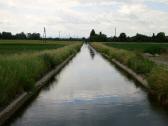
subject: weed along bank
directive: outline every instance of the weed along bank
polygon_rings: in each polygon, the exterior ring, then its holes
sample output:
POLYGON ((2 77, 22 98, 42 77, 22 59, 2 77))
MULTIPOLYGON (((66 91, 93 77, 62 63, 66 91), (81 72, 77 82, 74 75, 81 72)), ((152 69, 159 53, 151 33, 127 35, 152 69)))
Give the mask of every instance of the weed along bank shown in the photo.
POLYGON ((5 122, 29 100, 33 96, 46 84, 48 83, 50 79, 62 69, 76 54, 79 51, 82 44, 80 43, 73 43, 75 44, 66 45, 65 47, 61 47, 57 49, 39 51, 31 52, 26 52, 22 54, 16 54, 12 55, 8 54, 9 55, 8 57, 0 56, 0 76, 1 74, 0 81, 0 97, 1 95, 0 102, 0 125, 1 125, 5 122))
POLYGON ((107 45, 100 43, 93 43, 92 46, 99 52, 103 55, 107 57, 108 57, 109 60, 117 65, 124 70, 130 74, 146 88, 147 88, 150 95, 157 100, 163 105, 168 105, 168 77, 168 70, 167 66, 161 65, 159 65, 148 59, 143 57, 140 53, 136 53, 135 51, 131 51, 117 48, 107 46, 107 45))

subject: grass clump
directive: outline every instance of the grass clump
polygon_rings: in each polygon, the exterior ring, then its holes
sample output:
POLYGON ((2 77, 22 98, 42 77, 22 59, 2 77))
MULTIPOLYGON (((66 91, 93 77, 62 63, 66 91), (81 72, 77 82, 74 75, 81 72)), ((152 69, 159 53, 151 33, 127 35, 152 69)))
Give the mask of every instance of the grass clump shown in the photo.
POLYGON ((160 96, 164 96, 168 97, 168 70, 164 67, 163 67, 157 66, 159 67, 155 67, 151 72, 148 78, 149 85, 152 90, 160 96))
POLYGON ((53 67, 58 65, 71 55, 77 53, 77 52, 80 48, 81 44, 80 43, 76 43, 76 44, 69 45, 62 48, 51 50, 46 50, 38 52, 31 53, 17 54, 11 55, 7 57, 2 55, 0 57, 0 107, 7 104, 19 94, 25 91, 31 91, 33 90, 35 86, 35 82, 42 77, 45 73, 53 68, 53 67))
POLYGON ((137 73, 140 74, 145 75, 149 74, 155 65, 152 61, 142 58, 144 57, 138 56, 130 59, 129 59, 128 63, 128 67, 132 69, 137 73))
POLYGON ((126 65, 137 73, 140 74, 146 75, 149 74, 152 69, 155 65, 152 61, 148 61, 150 60, 144 58, 138 53, 134 53, 134 52, 122 49, 112 48, 114 47, 109 47, 105 45, 96 43, 93 44, 93 45, 96 49, 102 53, 103 53, 109 56, 111 60, 112 58, 113 60, 113 58, 117 60, 123 64, 126 65))

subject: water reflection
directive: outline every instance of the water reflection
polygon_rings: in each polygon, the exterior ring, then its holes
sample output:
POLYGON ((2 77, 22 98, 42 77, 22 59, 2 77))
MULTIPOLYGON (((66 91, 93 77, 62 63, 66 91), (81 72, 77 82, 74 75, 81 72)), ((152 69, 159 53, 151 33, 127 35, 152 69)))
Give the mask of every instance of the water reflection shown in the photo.
POLYGON ((113 65, 106 60, 100 55, 90 48, 86 43, 81 49, 80 53, 63 69, 59 75, 55 76, 55 81, 53 81, 47 90, 43 90, 38 96, 34 102, 29 106, 19 118, 15 118, 15 120, 10 122, 9 126, 72 126, 104 126, 108 125, 119 126, 128 126, 132 125, 139 126, 167 126, 168 122, 168 118, 167 113, 164 112, 163 109, 157 109, 151 106, 146 93, 140 88, 135 84, 135 81, 127 77, 125 73, 121 71, 113 65))
POLYGON ((88 46, 90 53, 91 58, 94 59, 95 54, 95 50, 90 46, 88 46))

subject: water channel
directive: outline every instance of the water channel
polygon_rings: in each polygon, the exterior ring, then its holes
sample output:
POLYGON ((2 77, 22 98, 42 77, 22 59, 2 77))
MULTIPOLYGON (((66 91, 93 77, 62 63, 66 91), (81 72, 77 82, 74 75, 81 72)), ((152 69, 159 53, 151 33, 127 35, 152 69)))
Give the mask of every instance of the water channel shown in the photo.
POLYGON ((136 82, 123 72, 110 63, 88 45, 84 44, 82 47, 80 52, 68 63, 48 86, 42 90, 34 100, 26 107, 20 112, 13 117, 7 125, 10 126, 168 126, 168 113, 163 109, 159 107, 154 106, 150 101, 147 94, 136 82))

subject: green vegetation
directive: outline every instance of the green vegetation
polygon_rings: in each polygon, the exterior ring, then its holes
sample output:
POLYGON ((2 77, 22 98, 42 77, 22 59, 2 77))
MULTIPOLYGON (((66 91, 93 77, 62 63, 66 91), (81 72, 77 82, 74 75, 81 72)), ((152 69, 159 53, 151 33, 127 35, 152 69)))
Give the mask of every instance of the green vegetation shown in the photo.
POLYGON ((126 65, 130 68, 132 69, 137 73, 145 75, 148 75, 154 66, 155 64, 151 61, 148 60, 143 57, 138 53, 135 53, 131 51, 120 49, 115 48, 104 45, 103 44, 93 43, 93 45, 97 50, 106 55, 108 55, 110 59, 115 59, 119 61, 125 65, 126 65))
POLYGON ((151 90, 152 91, 160 97, 168 98, 168 68, 164 66, 160 66, 147 59, 143 58, 139 53, 136 53, 132 51, 121 49, 111 47, 101 43, 93 43, 92 45, 95 49, 103 54, 108 56, 110 60, 115 59, 126 65, 137 73, 141 75, 147 79, 151 90))
POLYGON ((19 54, 24 53, 33 52, 46 50, 50 49, 50 50, 52 49, 56 49, 73 43, 71 42, 61 42, 51 41, 47 41, 47 43, 43 43, 42 41, 34 40, 1 40, 0 43, 0 55, 5 55, 19 53, 19 54))
POLYGON ((19 53, 30 52, 40 51, 50 49, 55 49, 65 46, 64 44, 0 44, 0 55, 9 54, 19 53))
POLYGON ((158 66, 154 68, 151 72, 148 78, 148 81, 152 90, 158 94, 159 94, 160 97, 164 97, 164 99, 162 100, 168 99, 168 69, 164 67, 163 67, 158 66))
MULTIPOLYGON (((53 67, 58 65, 63 62, 66 58, 73 54, 74 54, 80 49, 81 43, 76 43, 72 44, 66 44, 69 45, 62 48, 58 48, 59 46, 55 46, 59 49, 46 50, 42 50, 45 48, 46 49, 50 49, 50 45, 46 45, 46 47, 40 47, 40 45, 36 46, 37 47, 37 51, 27 53, 25 52, 21 54, 7 55, 9 56, 0 55, 0 98, 0 106, 5 105, 13 99, 19 94, 25 91, 29 91, 33 90, 35 86, 35 82, 40 78, 48 71, 52 69, 53 67)), ((29 48, 28 51, 32 47, 35 51, 35 47, 30 44, 31 47, 27 47, 29 48)), ((16 47, 14 46, 14 48, 18 48, 16 47)))
POLYGON ((149 59, 145 59, 142 57, 137 55, 136 57, 129 59, 128 63, 127 64, 129 68, 133 69, 136 73, 144 75, 148 75, 154 67, 155 65, 153 62, 148 60, 149 59))
POLYGON ((168 44, 165 44, 161 43, 163 44, 159 43, 161 44, 155 43, 156 44, 150 43, 106 43, 106 45, 116 48, 129 50, 132 51, 141 52, 154 54, 158 53, 156 54, 160 54, 168 51, 168 44))
MULTIPOLYGON (((92 42, 154 42, 161 43, 161 42, 163 43, 168 42, 168 38, 164 32, 160 32, 155 35, 155 34, 154 32, 152 36, 150 36, 146 35, 137 33, 135 36, 127 36, 127 34, 125 33, 120 33, 119 37, 118 35, 117 37, 115 32, 115 35, 110 37, 109 36, 108 38, 106 34, 104 34, 101 32, 98 34, 96 33, 94 29, 92 29, 92 31, 90 33, 89 41, 92 42)), ((116 31, 116 29, 114 30, 116 31)))

